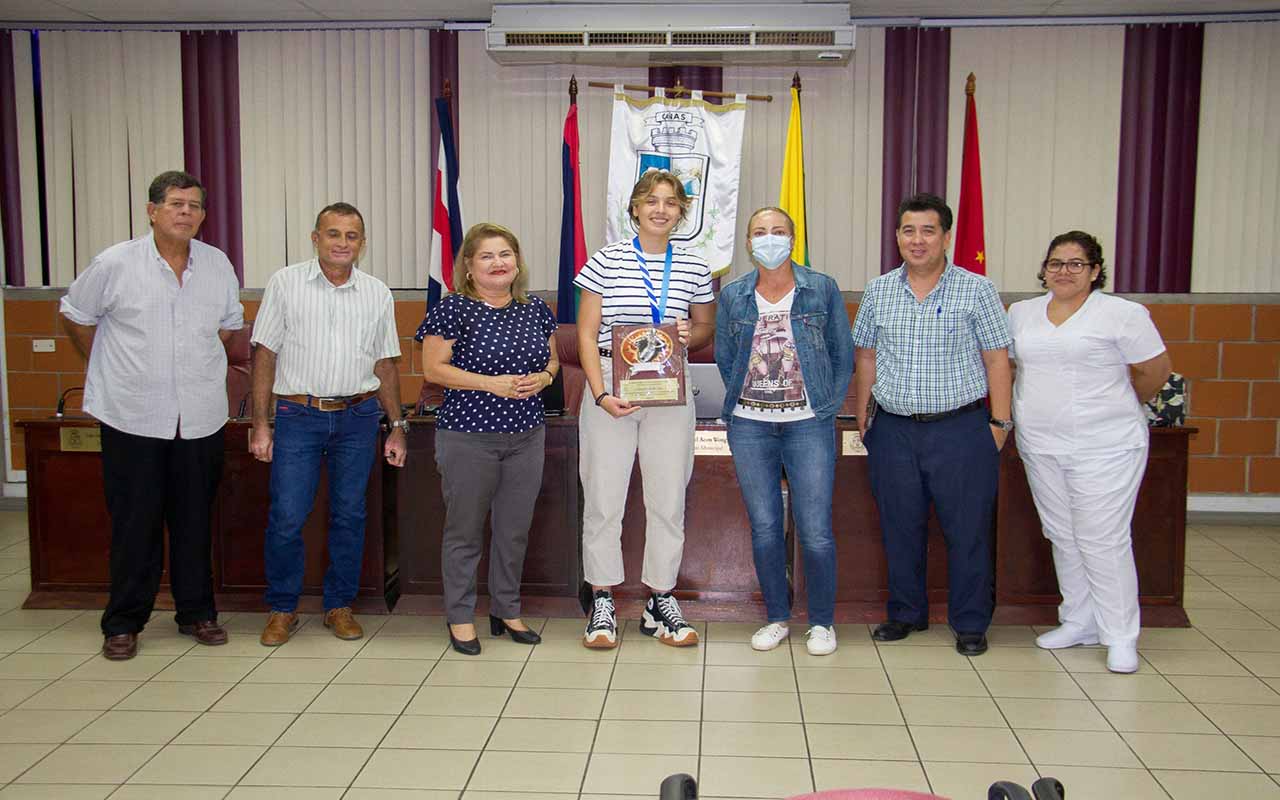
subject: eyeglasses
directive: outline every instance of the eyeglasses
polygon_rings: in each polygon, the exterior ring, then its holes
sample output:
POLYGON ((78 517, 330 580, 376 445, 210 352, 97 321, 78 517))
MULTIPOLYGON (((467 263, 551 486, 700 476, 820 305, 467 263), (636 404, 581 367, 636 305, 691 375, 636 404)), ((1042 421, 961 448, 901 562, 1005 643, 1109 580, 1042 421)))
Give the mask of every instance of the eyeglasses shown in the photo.
POLYGON ((1056 273, 1065 269, 1070 274, 1079 274, 1094 265, 1092 261, 1074 260, 1064 261, 1056 259, 1046 260, 1043 265, 1046 272, 1056 273))

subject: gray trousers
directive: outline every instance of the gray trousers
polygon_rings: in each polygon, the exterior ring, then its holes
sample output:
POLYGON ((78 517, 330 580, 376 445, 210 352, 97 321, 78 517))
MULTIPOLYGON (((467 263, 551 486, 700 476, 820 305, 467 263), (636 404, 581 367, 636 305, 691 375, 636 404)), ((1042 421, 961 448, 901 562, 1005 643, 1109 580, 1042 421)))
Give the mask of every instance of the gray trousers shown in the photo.
POLYGON ((490 516, 491 535, 488 588, 491 614, 508 620, 520 617, 520 587, 529 529, 542 480, 546 426, 521 433, 469 433, 437 429, 435 437, 435 459, 441 473, 446 516, 442 542, 442 577, 447 620, 450 624, 472 623, 477 595, 477 567, 481 555, 486 514, 490 516))

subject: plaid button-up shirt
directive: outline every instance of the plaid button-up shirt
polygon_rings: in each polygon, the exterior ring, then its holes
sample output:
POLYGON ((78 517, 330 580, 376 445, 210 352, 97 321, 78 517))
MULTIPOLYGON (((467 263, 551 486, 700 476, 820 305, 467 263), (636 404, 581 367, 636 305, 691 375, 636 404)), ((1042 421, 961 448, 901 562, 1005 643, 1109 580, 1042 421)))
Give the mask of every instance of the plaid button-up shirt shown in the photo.
POLYGON ((872 393, 880 406, 893 414, 938 413, 956 408, 987 396, 988 386, 981 351, 1007 348, 1011 341, 1006 314, 992 281, 948 263, 936 286, 922 303, 917 300, 908 284, 904 265, 871 281, 866 288, 852 332, 855 346, 876 350, 876 378, 872 393))

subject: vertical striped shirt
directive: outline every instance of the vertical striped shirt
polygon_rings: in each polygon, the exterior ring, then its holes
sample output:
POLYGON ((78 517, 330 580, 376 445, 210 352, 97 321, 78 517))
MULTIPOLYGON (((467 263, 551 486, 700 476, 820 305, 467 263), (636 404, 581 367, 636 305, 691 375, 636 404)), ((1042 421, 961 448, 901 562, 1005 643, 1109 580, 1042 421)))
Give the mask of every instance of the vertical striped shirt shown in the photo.
POLYGON ((324 275, 316 258, 309 261, 285 267, 274 274, 269 281, 255 322, 252 341, 278 354, 273 392, 278 395, 303 394, 319 397, 350 396, 379 389, 380 382, 373 372, 374 364, 381 359, 398 357, 401 352, 396 327, 392 294, 381 280, 354 268, 347 282, 335 287, 324 275))
POLYGON ((106 248, 73 282, 60 303, 60 312, 74 324, 96 326, 86 378, 83 409, 101 422, 132 435, 168 439, 194 439, 212 435, 224 425, 228 416, 226 382, 227 356, 218 331, 240 329, 244 323, 238 281, 224 252, 192 239, 182 283, 158 251, 152 234, 106 248))
POLYGON ((937 413, 946 412, 987 396, 988 390, 986 370, 981 351, 1007 348, 1011 341, 1007 319, 998 293, 990 280, 948 262, 936 286, 923 301, 918 301, 909 286, 904 265, 874 279, 866 287, 852 332, 855 347, 876 349, 876 374, 873 393, 878 404, 893 414, 937 413))
MULTIPOLYGON (((607 349, 612 347, 612 326, 619 325, 652 324, 650 299, 635 252, 632 240, 624 240, 606 246, 597 251, 583 267, 574 282, 575 286, 601 296, 601 324, 598 333, 598 346, 607 349)), ((700 256, 676 245, 673 249, 672 270, 664 323, 689 318, 689 305, 713 302, 715 298, 711 288, 711 271, 706 261, 700 256)), ((665 253, 644 255, 648 273, 655 293, 660 297, 665 261, 665 253)))

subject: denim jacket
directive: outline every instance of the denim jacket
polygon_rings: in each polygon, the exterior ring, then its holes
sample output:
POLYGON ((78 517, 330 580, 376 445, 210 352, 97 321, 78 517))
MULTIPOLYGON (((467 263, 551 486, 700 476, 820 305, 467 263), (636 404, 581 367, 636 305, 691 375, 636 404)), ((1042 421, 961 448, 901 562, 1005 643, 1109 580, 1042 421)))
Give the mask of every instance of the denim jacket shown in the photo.
MULTIPOLYGON (((795 293, 791 310, 792 328, 809 401, 817 419, 833 419, 846 395, 854 366, 854 351, 847 311, 837 284, 830 277, 794 263, 795 293)), ((728 422, 738 401, 746 375, 758 314, 755 292, 759 273, 754 270, 729 284, 720 293, 716 320, 715 359, 726 386, 726 396, 721 418, 728 422)))

